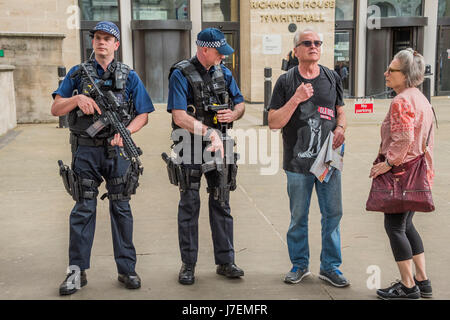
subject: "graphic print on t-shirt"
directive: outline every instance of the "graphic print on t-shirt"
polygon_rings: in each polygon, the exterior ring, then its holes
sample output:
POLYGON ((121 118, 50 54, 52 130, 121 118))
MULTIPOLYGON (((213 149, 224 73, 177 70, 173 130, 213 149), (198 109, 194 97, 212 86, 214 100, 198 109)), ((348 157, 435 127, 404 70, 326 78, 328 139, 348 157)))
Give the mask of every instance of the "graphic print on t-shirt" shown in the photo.
POLYGON ((315 158, 318 154, 320 150, 321 132, 321 119, 315 116, 308 119, 308 125, 310 132, 310 139, 308 147, 308 149, 302 152, 301 150, 297 153, 297 157, 300 158, 315 158))

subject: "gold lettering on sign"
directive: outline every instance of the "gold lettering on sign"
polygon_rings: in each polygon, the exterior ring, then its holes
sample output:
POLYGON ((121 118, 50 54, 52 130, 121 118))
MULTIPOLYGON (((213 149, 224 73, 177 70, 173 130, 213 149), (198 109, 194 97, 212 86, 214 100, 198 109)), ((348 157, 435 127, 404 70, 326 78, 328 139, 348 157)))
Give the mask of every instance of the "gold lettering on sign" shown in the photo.
MULTIPOLYGON (((250 0, 250 8, 253 9, 298 9, 302 7, 302 1, 298 0, 277 1, 263 0, 258 1, 254 0, 250 0)), ((331 9, 335 8, 336 4, 335 5, 335 0, 303 0, 303 8, 312 9, 331 9)))
MULTIPOLYGON (((330 9, 334 9, 336 5, 336 0, 281 0, 283 1, 262 0, 258 1, 254 0, 250 0, 250 8, 263 10, 268 9, 288 10, 291 11, 297 9, 319 10, 330 9)), ((297 14, 286 14, 282 15, 272 14, 264 14, 260 15, 260 23, 299 23, 324 22, 323 13, 298 13, 298 11, 293 11, 297 14)))
POLYGON ((325 20, 322 14, 321 13, 319 14, 308 14, 286 15, 261 15, 260 18, 261 18, 260 22, 263 23, 271 23, 269 22, 276 23, 289 23, 287 22, 294 23, 302 23, 321 22, 325 22, 325 20))

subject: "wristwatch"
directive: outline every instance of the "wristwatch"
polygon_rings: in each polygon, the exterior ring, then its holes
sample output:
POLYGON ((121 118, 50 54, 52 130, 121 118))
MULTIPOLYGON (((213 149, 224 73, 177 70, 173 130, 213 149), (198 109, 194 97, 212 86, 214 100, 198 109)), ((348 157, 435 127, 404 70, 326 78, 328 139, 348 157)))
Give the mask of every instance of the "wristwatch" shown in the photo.
POLYGON ((345 130, 344 126, 343 126, 339 124, 338 123, 337 127, 341 127, 345 132, 345 130))
POLYGON ((393 167, 394 166, 389 163, 387 157, 385 161, 386 163, 389 167, 393 167))

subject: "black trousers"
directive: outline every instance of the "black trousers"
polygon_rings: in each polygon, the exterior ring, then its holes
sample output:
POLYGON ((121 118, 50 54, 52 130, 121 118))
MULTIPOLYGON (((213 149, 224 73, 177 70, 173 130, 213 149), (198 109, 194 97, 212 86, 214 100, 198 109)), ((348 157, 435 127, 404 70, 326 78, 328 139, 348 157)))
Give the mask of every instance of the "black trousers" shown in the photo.
MULTIPOLYGON (((76 265, 82 270, 90 268, 90 259, 95 230, 97 198, 91 199, 83 199, 75 204, 70 216, 70 228, 69 261, 70 265, 76 265)), ((118 273, 126 274, 135 273, 136 254, 132 239, 133 229, 133 219, 129 201, 109 200, 109 204, 114 255, 118 273)), ((127 171, 131 161, 125 159, 116 152, 116 157, 112 158, 107 157, 106 147, 99 147, 83 146, 79 145, 75 154, 74 161, 74 170, 81 178, 95 180, 99 184, 103 181, 102 176, 107 181, 113 178, 117 178, 123 176, 127 171)), ((124 191, 125 184, 113 185, 107 182, 106 187, 110 193, 120 193, 124 191)), ((97 196, 98 192, 98 187, 90 187, 83 191, 93 191, 97 196)))
MULTIPOLYGON (((178 210, 178 231, 180 252, 182 261, 187 264, 195 264, 198 256, 198 222, 200 207, 200 201, 199 190, 189 189, 180 193, 180 200, 178 210)), ((223 208, 218 201, 214 199, 213 193, 209 193, 209 217, 214 250, 215 264, 234 263, 233 232, 233 220, 228 198, 223 208)), ((211 171, 204 174, 209 188, 213 188, 219 180, 216 171, 211 171)), ((186 168, 200 170, 201 165, 185 165, 186 168)), ((191 181, 195 183, 201 181, 201 177, 191 177, 191 181)))
POLYGON ((419 234, 415 228, 412 221, 415 212, 406 212, 404 213, 397 213, 393 214, 385 213, 385 229, 389 238, 395 261, 402 261, 412 259, 413 256, 423 253, 424 251, 423 243, 419 234))

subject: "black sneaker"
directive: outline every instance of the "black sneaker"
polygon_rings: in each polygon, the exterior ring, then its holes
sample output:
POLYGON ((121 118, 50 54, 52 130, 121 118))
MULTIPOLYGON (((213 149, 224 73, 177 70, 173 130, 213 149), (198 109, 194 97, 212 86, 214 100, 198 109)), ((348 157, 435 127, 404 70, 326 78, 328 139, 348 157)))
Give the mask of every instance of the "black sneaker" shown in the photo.
POLYGON ((290 284, 294 284, 298 283, 305 277, 309 276, 311 273, 309 269, 308 268, 302 269, 298 267, 294 266, 293 266, 291 270, 287 273, 285 277, 284 282, 290 284))
POLYGON ((340 270, 336 269, 328 272, 324 270, 320 270, 319 275, 319 279, 326 281, 332 284, 333 286, 341 288, 346 287, 350 285, 350 283, 344 276, 340 270))
POLYGON ((377 290, 378 297, 384 300, 414 300, 420 298, 420 291, 417 285, 411 288, 406 287, 399 281, 392 284, 391 287, 386 288, 377 290))
POLYGON ((432 290, 431 281, 428 279, 423 281, 419 281, 414 277, 415 284, 419 287, 421 297, 426 298, 431 298, 432 296, 432 290))
POLYGON ((87 285, 87 276, 85 271, 82 271, 77 274, 76 275, 76 271, 72 271, 72 272, 67 274, 65 279, 61 284, 59 288, 59 294, 63 296, 64 295, 70 295, 74 293, 82 287, 86 285, 87 285))

